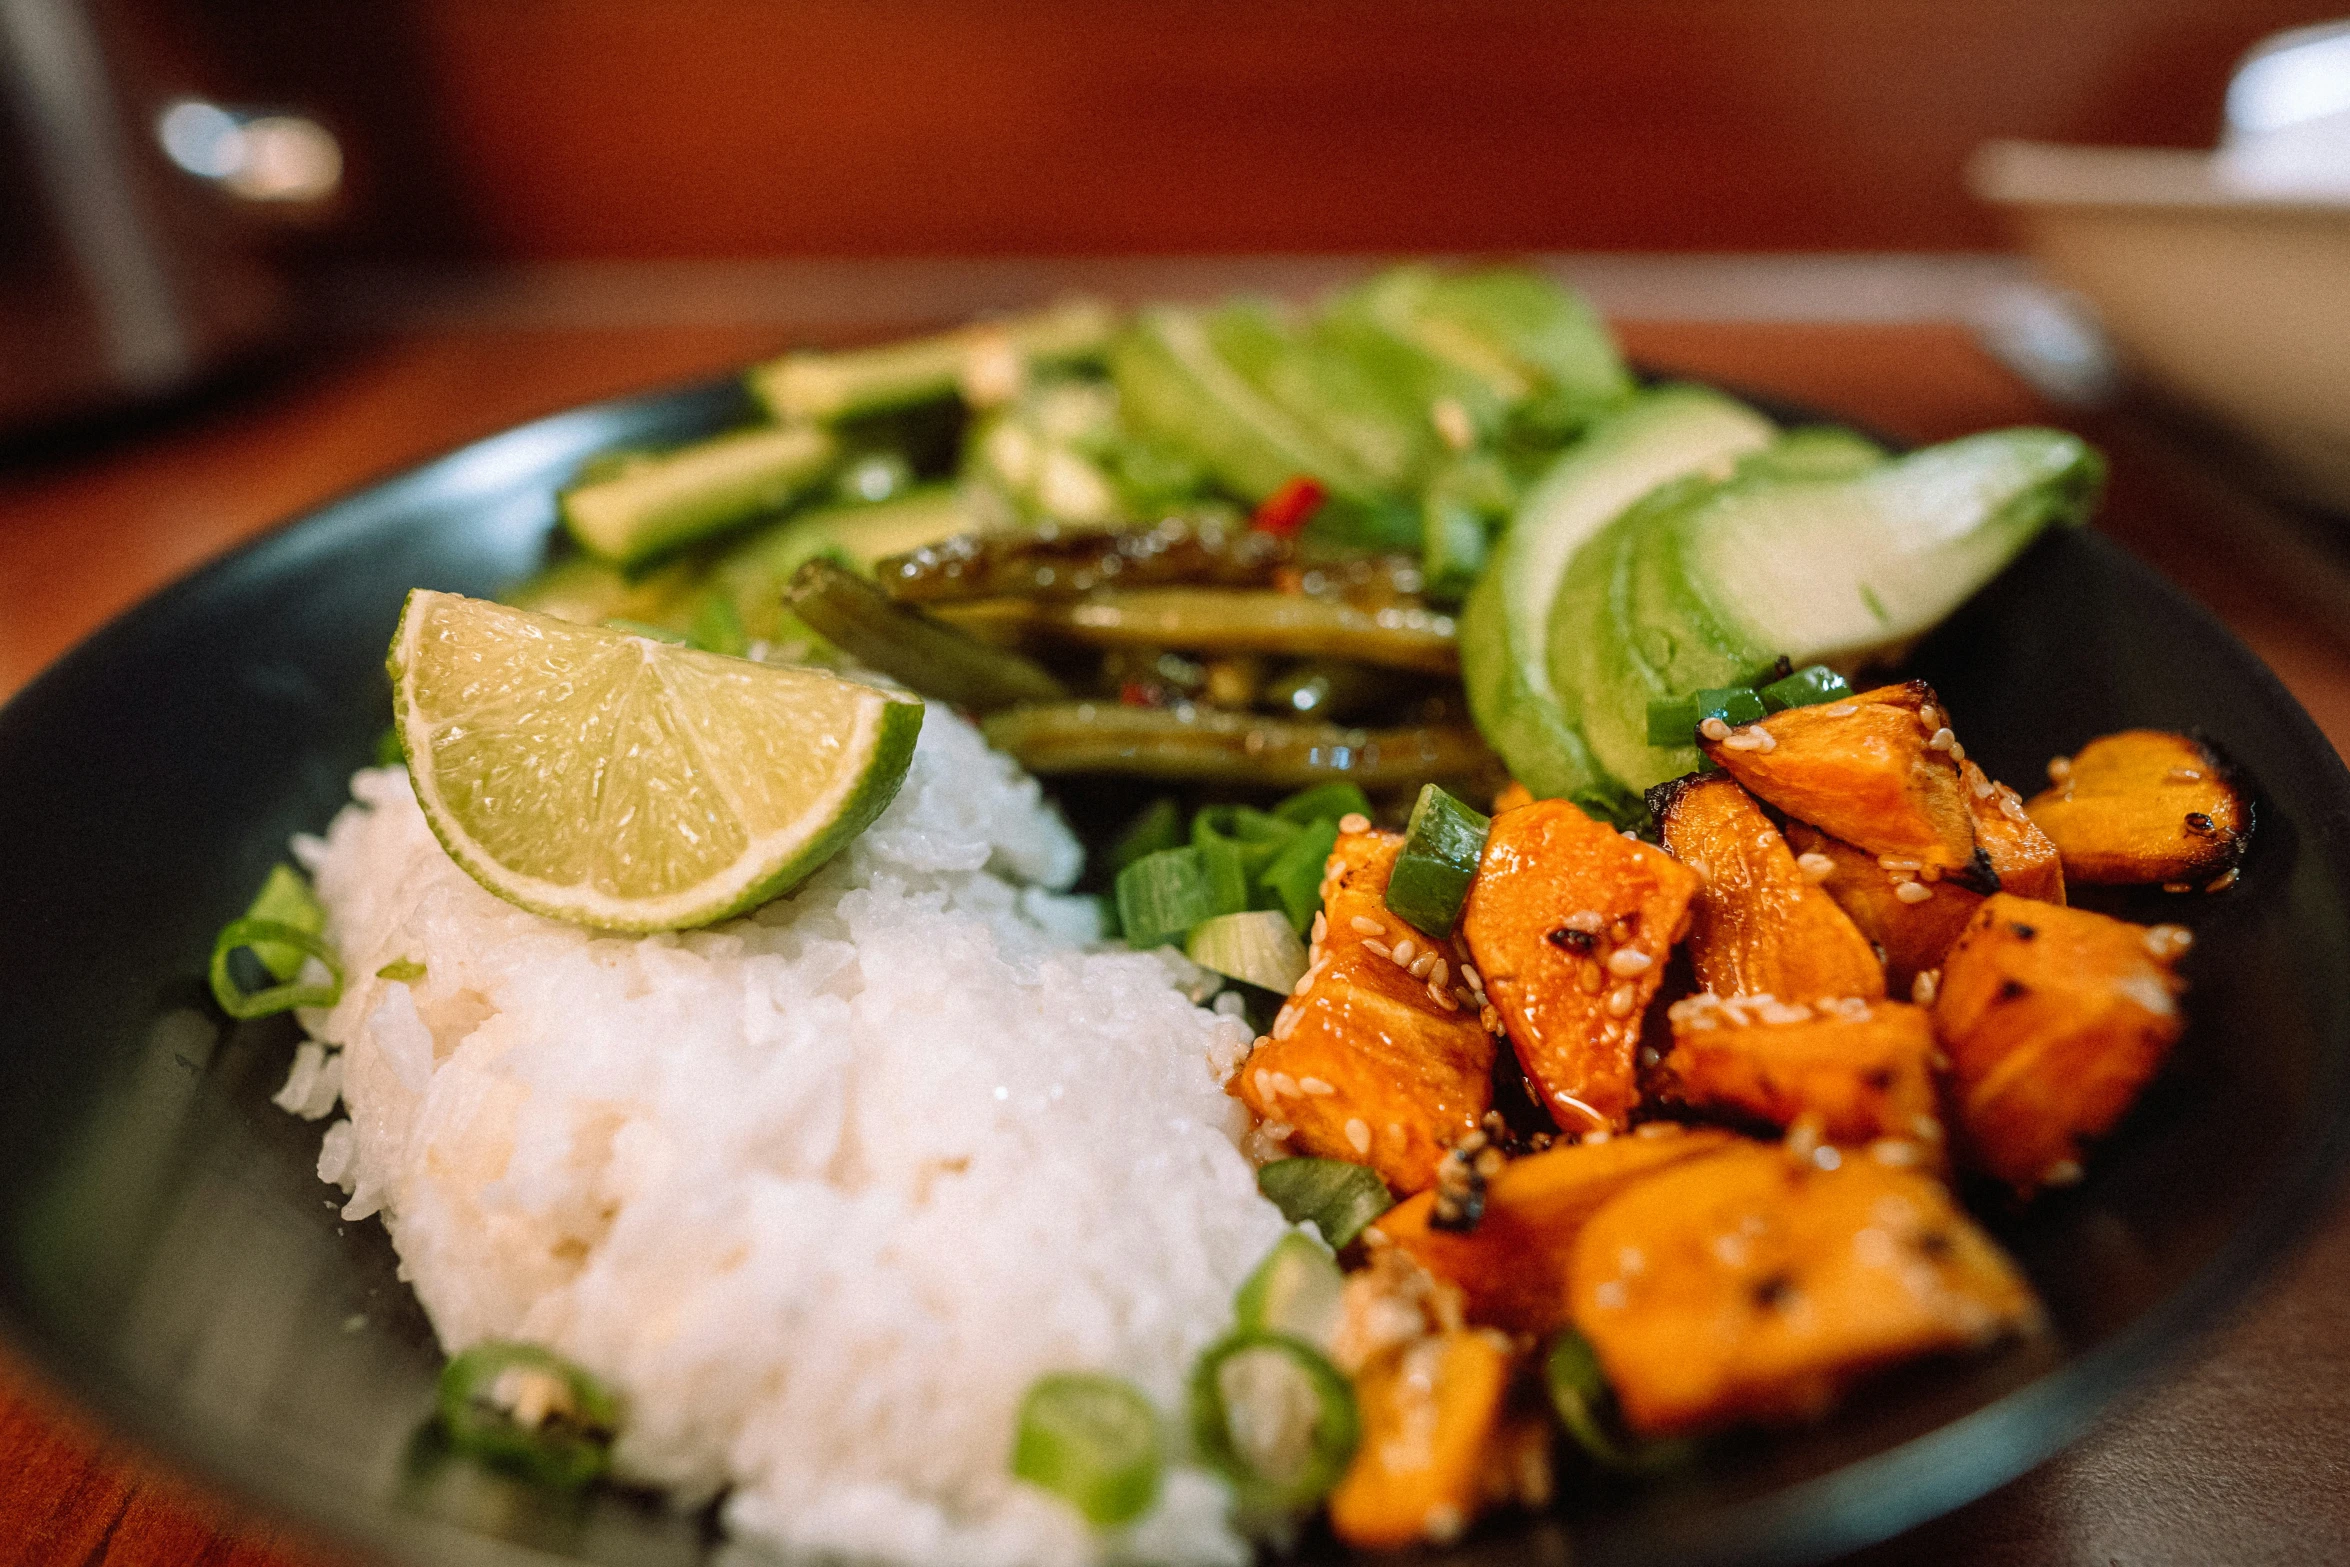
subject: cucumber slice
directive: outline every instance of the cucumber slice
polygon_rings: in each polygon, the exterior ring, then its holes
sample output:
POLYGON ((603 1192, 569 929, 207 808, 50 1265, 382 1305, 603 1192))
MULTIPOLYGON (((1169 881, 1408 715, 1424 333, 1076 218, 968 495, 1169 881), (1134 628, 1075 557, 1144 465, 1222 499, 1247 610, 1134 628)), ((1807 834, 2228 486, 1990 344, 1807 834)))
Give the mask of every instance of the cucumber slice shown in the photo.
POLYGON ((1407 825, 1404 843, 1394 864, 1385 896, 1385 906, 1422 933, 1441 938, 1449 936, 1458 918, 1487 842, 1490 820, 1433 783, 1422 787, 1407 825))
POLYGON ((1787 431, 1768 447, 1740 462, 1737 472, 1739 477, 1762 476, 1785 479, 1853 477, 1891 460, 1886 449, 1854 431, 1835 426, 1806 426, 1787 431))
POLYGON ((1209 918, 1192 930, 1184 948, 1192 961, 1215 972, 1278 993, 1287 993, 1308 970, 1307 951, 1287 913, 1277 910, 1257 910, 1209 918))
POLYGON ((714 533, 780 509, 821 479, 838 457, 837 445, 827 432, 813 425, 738 430, 669 451, 619 456, 560 493, 558 510, 566 527, 586 552, 623 568, 632 568, 714 533))
POLYGON ((727 600, 748 637, 776 643, 814 635, 785 605, 785 590, 799 566, 811 559, 828 556, 868 576, 877 560, 916 549, 971 529, 976 522, 955 488, 941 485, 916 489, 884 502, 811 509, 733 542, 713 564, 705 587, 661 622, 687 625, 710 598, 727 600))
POLYGON ((1013 383, 1032 366, 1077 363, 1100 356, 1117 326, 1115 314, 1099 302, 1077 298, 1025 315, 979 324, 930 337, 838 353, 796 352, 750 369, 745 378, 751 391, 777 419, 839 420, 950 397, 974 373, 995 374, 988 357, 1009 354, 1013 383))
POLYGON ((1238 1291, 1234 1304, 1235 1326, 1238 1331, 1286 1334, 1327 1352, 1339 1325, 1344 1278, 1328 1246, 1294 1230, 1279 1240, 1238 1291))
POLYGON ((1415 406, 1403 389, 1382 381, 1363 363, 1329 341, 1296 331, 1268 305, 1246 301, 1225 306, 1207 317, 1207 331, 1220 356, 1272 402, 1344 454, 1381 487, 1399 491, 1415 487, 1439 456, 1439 443, 1425 406, 1415 406))
POLYGON ((1630 505, 1667 480, 1736 461, 1770 442, 1774 429, 1762 415, 1713 391, 1695 387, 1669 387, 1645 394, 1595 426, 1580 444, 1555 462, 1521 503, 1462 612, 1459 635, 1464 681, 1476 723, 1518 778, 1542 797, 1565 797, 1614 817, 1625 815, 1633 802, 1596 762, 1578 727, 1572 699, 1553 679, 1548 645, 1554 603, 1578 551, 1630 505))

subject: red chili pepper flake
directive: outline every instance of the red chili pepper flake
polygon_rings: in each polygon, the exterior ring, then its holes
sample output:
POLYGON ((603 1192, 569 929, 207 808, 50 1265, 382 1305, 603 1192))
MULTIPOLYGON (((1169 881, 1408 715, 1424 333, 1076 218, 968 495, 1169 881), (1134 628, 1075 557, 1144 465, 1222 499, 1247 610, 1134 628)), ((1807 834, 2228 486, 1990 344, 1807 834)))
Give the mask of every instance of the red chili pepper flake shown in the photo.
POLYGON ((1129 681, 1121 685, 1119 695, 1121 705, 1150 708, 1166 706, 1164 690, 1147 682, 1129 681))
POLYGON ((1252 517, 1252 528, 1282 537, 1292 536, 1304 526, 1327 499, 1328 492, 1319 482, 1305 475, 1295 475, 1287 480, 1258 506, 1252 517))

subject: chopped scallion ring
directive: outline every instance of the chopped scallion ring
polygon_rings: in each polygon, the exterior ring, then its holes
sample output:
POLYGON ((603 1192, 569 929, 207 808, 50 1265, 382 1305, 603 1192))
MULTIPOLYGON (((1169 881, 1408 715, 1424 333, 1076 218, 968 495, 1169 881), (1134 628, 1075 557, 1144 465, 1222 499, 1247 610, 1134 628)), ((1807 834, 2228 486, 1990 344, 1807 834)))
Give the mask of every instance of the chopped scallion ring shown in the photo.
POLYGON ((217 936, 208 971, 211 991, 219 1007, 233 1019, 250 1020, 306 1006, 332 1006, 340 997, 343 980, 340 964, 329 946, 314 933, 280 921, 247 917, 230 922, 217 936), (247 993, 239 986, 230 970, 230 959, 238 948, 289 947, 326 965, 331 977, 326 984, 304 983, 297 978, 247 993))
POLYGON ((1059 1495, 1097 1527, 1108 1528, 1131 1522, 1149 1510, 1159 1496, 1164 1460, 1157 1413, 1143 1394, 1118 1378, 1092 1373, 1054 1373, 1039 1379, 1029 1390, 1020 1411, 1011 1465, 1013 1475, 1059 1495))
POLYGON ((589 1373, 541 1346, 516 1341, 477 1344, 452 1359, 442 1372, 438 1390, 438 1416, 452 1450, 508 1470, 540 1484, 573 1490, 600 1476, 608 1466, 610 1444, 622 1421, 620 1399, 589 1373))
POLYGON ((1313 1222, 1325 1241, 1334 1248, 1342 1248, 1354 1239, 1364 1227, 1394 1204, 1380 1176, 1365 1166, 1339 1160, 1299 1157, 1270 1162, 1258 1170, 1258 1188, 1293 1223, 1313 1222))
POLYGON ((1291 1514, 1313 1507, 1341 1481, 1360 1439, 1359 1417, 1351 1385, 1329 1360, 1303 1340, 1280 1333, 1242 1330, 1206 1349, 1193 1371, 1188 1397, 1193 1446, 1201 1460, 1230 1479, 1243 1512, 1259 1516, 1291 1514))
POLYGON ((1613 1391, 1590 1343, 1579 1333, 1567 1328, 1555 1338, 1545 1361, 1545 1381, 1552 1405, 1571 1440, 1596 1464, 1607 1471, 1632 1475, 1655 1475, 1685 1465, 1695 1456, 1696 1444, 1685 1440, 1640 1438, 1623 1431, 1613 1391))

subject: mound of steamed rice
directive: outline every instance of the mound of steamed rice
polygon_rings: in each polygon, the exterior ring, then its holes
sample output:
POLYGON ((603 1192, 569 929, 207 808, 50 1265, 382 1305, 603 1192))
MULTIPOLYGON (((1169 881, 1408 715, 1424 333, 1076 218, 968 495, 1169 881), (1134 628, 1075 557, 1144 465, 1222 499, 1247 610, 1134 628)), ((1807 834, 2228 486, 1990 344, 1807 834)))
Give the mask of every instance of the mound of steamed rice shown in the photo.
POLYGON ((1168 958, 1089 950, 1092 905, 1056 895, 1078 872, 1081 850, 1030 780, 934 704, 902 793, 870 829, 793 896, 710 931, 639 938, 601 936, 510 907, 464 876, 431 836, 400 769, 363 772, 323 840, 298 841, 350 979, 338 1005, 316 1013, 280 1104, 313 1117, 345 1110, 325 1134, 319 1174, 349 1191, 348 1217, 380 1215, 447 1351, 499 1337, 542 1341, 616 1385, 630 1413, 614 1454, 619 1472, 698 1502, 724 1490, 727 1527, 796 1550, 960 1563, 1245 1560, 1219 1481, 1175 1470, 1157 1510, 1121 1537, 1097 1538, 1068 1507, 1007 1474, 1017 1408, 1030 1381, 1050 1370, 1095 1369, 1128 1378, 1172 1413, 1193 1356, 1228 1324, 1232 1292, 1283 1229, 1238 1147, 1245 1115, 1220 1087, 1250 1043, 1245 1024, 1191 1004, 1168 958))

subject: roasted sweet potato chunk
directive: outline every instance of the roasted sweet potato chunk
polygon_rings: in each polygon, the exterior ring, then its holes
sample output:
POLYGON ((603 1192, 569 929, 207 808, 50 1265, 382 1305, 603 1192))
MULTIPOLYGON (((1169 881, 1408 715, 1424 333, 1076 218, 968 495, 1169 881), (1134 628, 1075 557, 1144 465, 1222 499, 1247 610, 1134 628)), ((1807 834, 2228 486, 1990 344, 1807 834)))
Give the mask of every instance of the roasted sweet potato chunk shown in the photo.
POLYGON ((1494 1494, 1498 1479, 1490 1457, 1509 1432, 1504 1412, 1513 1370, 1513 1352, 1506 1338, 1490 1329, 1463 1328, 1416 1340, 1365 1367, 1354 1382, 1362 1435, 1350 1469, 1328 1501, 1332 1530, 1348 1544, 1381 1550, 1455 1539, 1494 1494))
POLYGON ((1792 708, 1703 744, 1707 754, 1748 790, 1788 815, 1874 854, 1901 858, 1994 885, 1977 862, 1974 832, 1944 715, 1931 689, 1921 681, 1871 690, 1839 703, 1792 708))
POLYGON ((2026 803, 2025 810, 2060 852, 2066 874, 2076 881, 2095 884, 2181 883, 2202 886, 2233 871, 2249 840, 2251 807, 2220 760, 2191 736, 2161 731, 2130 730, 2094 739, 2074 756, 2051 765, 2052 786, 2026 803))
POLYGON ((1849 1382, 1870 1370, 1918 1355, 1973 1347, 2035 1319, 2037 1303, 2017 1270, 1933 1178, 1850 1156, 1830 1171, 1773 1146, 1747 1146, 1674 1166, 1628 1189, 1585 1224, 1572 1261, 1573 1323, 1593 1344, 1632 1430, 1649 1435, 1685 1434, 1747 1420, 1807 1419, 1822 1413, 1849 1382))
POLYGON ((1422 1192, 1381 1217, 1373 1226, 1431 1274, 1462 1289, 1469 1321, 1513 1331, 1545 1336, 1567 1320, 1568 1269, 1575 1238, 1592 1213, 1637 1180, 1677 1162, 1720 1150, 1732 1140, 1728 1133, 1657 1123, 1655 1129, 1597 1144, 1565 1144, 1509 1162, 1486 1186, 1481 1218, 1466 1232, 1432 1226, 1434 1192, 1422 1192))
POLYGON ((1534 795, 1528 786, 1512 778, 1496 792, 1492 804, 1492 814, 1496 815, 1534 802, 1534 795))
POLYGON ((1935 1041, 1926 1010, 1906 1003, 1846 1001, 1819 1006, 1742 1002, 1701 992, 1672 1006, 1673 1045, 1654 1080, 1661 1094, 1693 1109, 1729 1114, 1785 1128, 1809 1114, 1830 1143, 1852 1145, 1892 1138, 1910 1146, 1916 1162, 1939 1164, 1944 1138, 1931 1062, 1935 1041))
POLYGON ((1326 868, 1322 931, 1312 950, 1306 990, 1289 999, 1234 1080, 1233 1090, 1262 1121, 1290 1126, 1290 1151, 1369 1164, 1397 1192, 1417 1191, 1430 1183, 1447 1146, 1475 1128, 1491 1103, 1492 1040, 1479 1021, 1474 997, 1458 980, 1459 950, 1450 942, 1432 942, 1385 911, 1384 890, 1402 841, 1398 835, 1368 831, 1341 835, 1326 868), (1417 975, 1412 971, 1429 952, 1436 955, 1417 975))
POLYGON ((1649 797, 1659 819, 1665 849, 1699 875, 1703 885, 1694 905, 1688 945, 1700 986, 1722 995, 1770 995, 1784 1001, 1852 996, 1871 998, 1885 995, 1885 972, 1870 944, 1829 894, 1803 875, 1782 834, 1737 781, 1715 775, 1665 786, 1649 797))
POLYGON ((1944 962, 1933 1022, 1949 1058, 1960 1151, 1972 1164, 2023 1191, 2080 1177, 2083 1141, 2109 1131, 2157 1069, 2184 1025, 2175 997, 2184 986, 2171 969, 2191 940, 2180 926, 2141 927, 2086 910, 2058 907, 2002 894, 1986 900, 1944 962))
MULTIPOLYGON (((1883 953, 1888 989, 1896 996, 1912 994, 1919 973, 1936 969, 1980 904, 1984 895, 1948 878, 1925 883, 1921 872, 1888 870, 1877 856, 1835 839, 1808 824, 1789 823, 1789 844, 1819 877, 1821 889, 1841 907, 1868 941, 1883 953), (1900 891, 1907 882, 1925 887, 1925 895, 1900 891)), ((1977 840, 2005 892, 2058 904, 2065 900, 2064 873, 2055 848, 2023 812, 2016 791, 1992 782, 1972 760, 1961 763, 1960 773, 1977 840)))
POLYGON ((1540 801, 1496 817, 1464 908, 1461 932, 1535 1096, 1568 1132, 1622 1128, 1638 1097, 1635 1058, 1644 1011, 1657 990, 1671 946, 1685 932, 1698 877, 1670 856, 1590 818, 1566 801, 1540 801))

